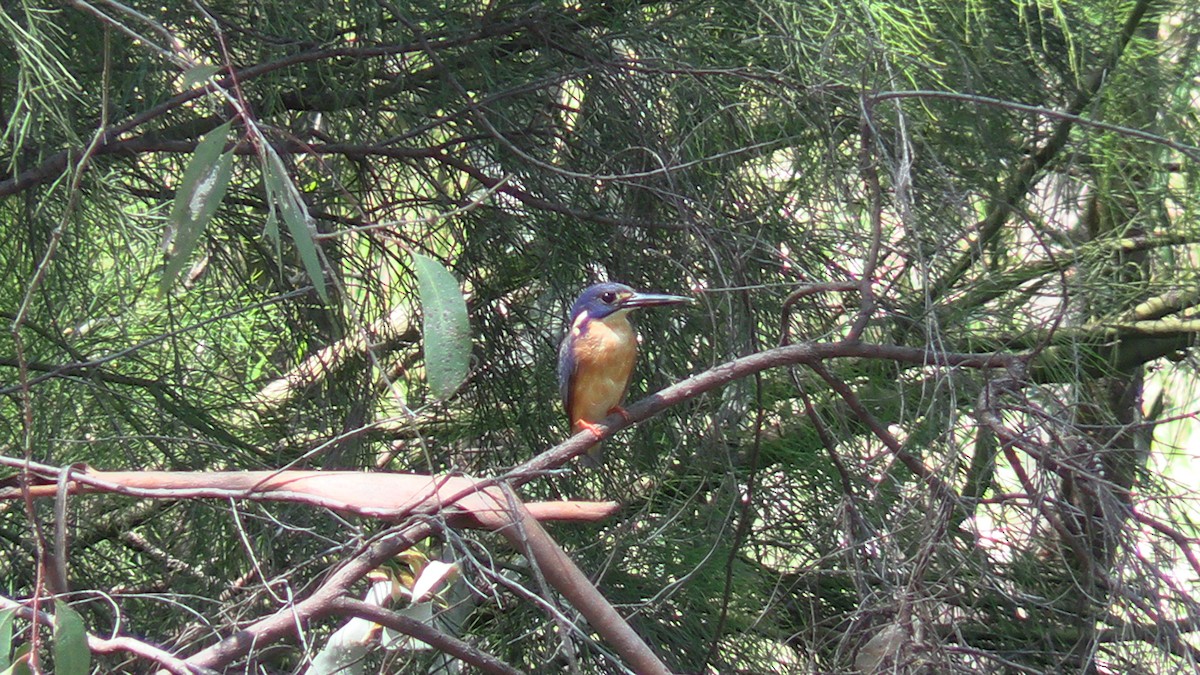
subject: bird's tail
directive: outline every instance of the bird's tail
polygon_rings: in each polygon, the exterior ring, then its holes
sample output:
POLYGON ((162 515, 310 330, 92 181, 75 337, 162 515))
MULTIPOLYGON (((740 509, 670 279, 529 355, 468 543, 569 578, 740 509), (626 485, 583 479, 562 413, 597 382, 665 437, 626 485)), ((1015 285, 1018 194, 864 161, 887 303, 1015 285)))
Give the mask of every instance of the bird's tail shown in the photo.
MULTIPOLYGON (((603 462, 604 454, 604 450, 603 443, 597 442, 590 448, 585 455, 580 456, 580 462, 582 466, 592 468, 597 467, 603 462)), ((598 431, 590 424, 581 420, 577 420, 572 426, 572 435, 586 429, 590 429, 594 435, 598 431)))
POLYGON ((602 443, 597 443, 587 451, 585 455, 580 456, 581 465, 590 468, 595 468, 600 466, 603 462, 605 451, 602 443))

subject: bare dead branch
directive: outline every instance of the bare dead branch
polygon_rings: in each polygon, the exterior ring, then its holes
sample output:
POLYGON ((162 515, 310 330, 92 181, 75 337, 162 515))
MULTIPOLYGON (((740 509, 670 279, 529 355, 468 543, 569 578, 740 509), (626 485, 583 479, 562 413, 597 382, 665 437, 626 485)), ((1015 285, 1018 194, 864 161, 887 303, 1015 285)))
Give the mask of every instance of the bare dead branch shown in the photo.
POLYGON ((477 668, 486 673, 493 673, 499 675, 518 675, 523 672, 514 668, 498 658, 425 623, 354 598, 340 597, 331 601, 329 608, 331 614, 363 618, 425 642, 437 649, 477 668))
MULTIPOLYGON (((166 499, 237 499, 256 501, 301 503, 372 518, 394 519, 416 514, 441 513, 456 527, 493 528, 505 521, 496 521, 494 500, 474 496, 493 483, 464 477, 432 477, 413 474, 308 471, 208 472, 171 472, 155 471, 111 472, 89 469, 72 471, 71 494, 111 493, 143 498, 166 499)), ((526 506, 535 519, 597 521, 611 516, 620 506, 614 502, 563 501, 535 503, 526 506)), ((58 492, 55 483, 28 486, 32 497, 52 498, 58 492)), ((66 471, 38 464, 32 470, 49 477, 61 475, 66 471)), ((0 500, 21 498, 19 487, 0 488, 0 500)), ((25 463, 17 458, 0 457, 0 465, 19 466, 25 463)))

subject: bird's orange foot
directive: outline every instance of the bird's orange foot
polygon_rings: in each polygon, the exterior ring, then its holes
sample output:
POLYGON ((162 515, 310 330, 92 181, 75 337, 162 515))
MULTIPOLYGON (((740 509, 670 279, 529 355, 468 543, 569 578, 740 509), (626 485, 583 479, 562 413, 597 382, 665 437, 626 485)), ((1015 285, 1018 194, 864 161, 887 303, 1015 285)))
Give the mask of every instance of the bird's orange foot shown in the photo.
POLYGON ((575 425, 580 429, 585 429, 589 431, 598 438, 601 436, 601 430, 599 426, 591 422, 583 420, 576 420, 575 425))
POLYGON ((622 407, 618 405, 611 408, 608 412, 608 414, 618 414, 623 420, 627 424, 631 423, 631 418, 627 410, 622 407))

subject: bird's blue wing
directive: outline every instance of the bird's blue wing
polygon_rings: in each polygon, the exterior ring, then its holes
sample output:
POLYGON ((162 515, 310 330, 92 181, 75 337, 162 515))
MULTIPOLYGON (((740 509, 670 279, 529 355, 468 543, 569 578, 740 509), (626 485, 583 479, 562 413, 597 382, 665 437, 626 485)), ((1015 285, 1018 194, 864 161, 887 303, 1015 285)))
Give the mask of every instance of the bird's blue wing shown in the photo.
MULTIPOLYGON (((560 346, 558 358, 558 375, 560 395, 565 414, 570 418, 571 414, 571 381, 574 375, 576 364, 572 347, 573 336, 570 330, 564 337, 560 346)), ((569 419, 569 423, 574 421, 569 419)))

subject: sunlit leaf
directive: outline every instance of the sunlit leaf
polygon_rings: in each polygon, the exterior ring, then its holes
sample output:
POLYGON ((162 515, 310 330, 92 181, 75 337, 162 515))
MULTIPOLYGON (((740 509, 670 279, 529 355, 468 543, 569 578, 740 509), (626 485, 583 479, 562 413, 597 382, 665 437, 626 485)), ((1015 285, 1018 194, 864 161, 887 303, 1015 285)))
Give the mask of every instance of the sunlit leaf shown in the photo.
POLYGON ((90 671, 90 653, 87 645, 85 627, 82 619, 78 613, 64 602, 57 602, 55 608, 53 648, 56 675, 87 675, 90 671))
POLYGON ((173 232, 173 247, 162 277, 160 292, 164 293, 169 290, 195 250, 205 228, 219 207, 227 189, 232 175, 233 152, 223 152, 227 136, 232 122, 227 122, 209 133, 198 143, 177 190, 169 219, 169 226, 173 232))
POLYGON ((16 608, 7 609, 0 612, 0 668, 8 668, 11 663, 10 659, 13 624, 16 612, 16 608))
POLYGON ((222 69, 218 66, 209 64, 202 64, 193 67, 186 71, 183 75, 181 86, 185 90, 190 89, 196 85, 206 81, 222 69))
POLYGON ((414 583, 411 588, 412 602, 421 602, 426 600, 442 586, 456 577, 459 572, 457 565, 437 560, 433 560, 428 563, 414 583))
POLYGON ((431 393, 440 400, 451 396, 468 374, 471 346, 471 339, 466 304, 457 281, 449 271, 435 259, 414 252, 412 255, 417 276, 423 317, 423 334, 426 374, 431 393))
POLYGON ((276 259, 279 259, 282 255, 282 243, 279 232, 278 216, 273 201, 270 197, 270 193, 268 190, 268 203, 269 207, 268 216, 264 229, 264 233, 268 240, 273 243, 276 259))
POLYGON ((291 181, 281 160, 273 150, 268 149, 267 154, 268 160, 264 169, 264 176, 270 201, 287 227, 292 237, 304 268, 322 300, 329 302, 328 292, 308 210, 295 184, 291 181))

